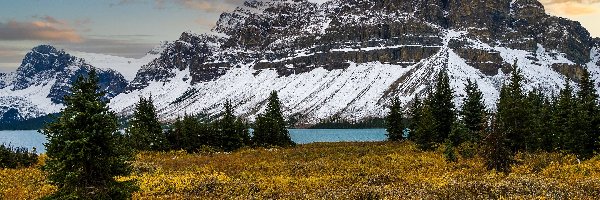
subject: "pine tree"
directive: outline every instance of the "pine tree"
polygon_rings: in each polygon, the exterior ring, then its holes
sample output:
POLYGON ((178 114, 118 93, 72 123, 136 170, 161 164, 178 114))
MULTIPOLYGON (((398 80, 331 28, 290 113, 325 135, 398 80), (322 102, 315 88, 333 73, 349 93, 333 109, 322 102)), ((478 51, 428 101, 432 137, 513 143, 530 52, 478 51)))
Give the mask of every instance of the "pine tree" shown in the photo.
POLYGON ((590 74, 587 69, 584 69, 578 85, 580 90, 578 91, 576 100, 577 104, 577 111, 576 125, 580 130, 580 135, 576 137, 579 151, 577 153, 583 157, 589 157, 593 155, 594 151, 598 149, 598 144, 600 137, 600 119, 598 116, 600 112, 600 109, 598 105, 598 95, 595 88, 595 82, 590 78, 590 74))
POLYGON ((552 151, 552 142, 553 138, 554 124, 548 122, 552 117, 553 108, 551 103, 539 89, 535 89, 527 95, 526 99, 529 116, 529 124, 527 127, 527 134, 526 142, 529 149, 531 151, 543 150, 552 151))
POLYGON ((487 116, 487 113, 485 105, 483 101, 483 94, 479 89, 477 83, 470 80, 468 80, 465 90, 466 94, 460 114, 465 127, 468 129, 468 135, 470 142, 477 142, 481 140, 480 134, 484 130, 487 116))
POLYGON ((58 192, 52 197, 59 199, 126 199, 131 197, 132 185, 127 182, 119 182, 114 179, 115 176, 123 176, 128 174, 130 168, 128 163, 133 157, 130 151, 126 151, 123 138, 118 132, 117 116, 108 109, 107 102, 103 101, 104 92, 99 91, 98 80, 95 70, 91 70, 87 78, 79 77, 71 88, 72 93, 64 97, 66 107, 61 112, 60 116, 54 122, 50 123, 41 131, 48 139, 48 143, 45 144, 48 158, 43 169, 48 172, 48 178, 50 182, 58 187, 58 192))
POLYGON ((574 153, 578 153, 577 147, 580 145, 577 142, 577 137, 580 137, 580 130, 577 126, 576 121, 576 117, 577 119, 575 96, 574 98, 573 90, 569 83, 571 81, 567 80, 564 87, 560 92, 558 100, 556 103, 556 109, 553 121, 556 127, 556 131, 555 146, 562 150, 566 150, 574 153))
POLYGON ((427 98, 418 111, 417 117, 418 115, 418 121, 414 121, 415 125, 412 137, 412 139, 417 145, 420 149, 425 150, 430 150, 436 147, 436 143, 435 139, 436 133, 437 122, 431 109, 432 109, 429 102, 429 98, 427 98))
POLYGON ((403 123, 403 116, 399 99, 396 96, 391 102, 390 110, 388 116, 387 115, 385 119, 386 121, 386 127, 388 140, 393 141, 399 141, 403 139, 404 124, 403 123))
POLYGON ((202 123, 194 116, 188 115, 186 114, 183 118, 179 118, 173 123, 172 128, 168 131, 167 135, 167 139, 171 145, 170 145, 172 149, 177 150, 184 150, 188 152, 195 152, 199 150, 203 146, 211 146, 215 142, 212 136, 216 135, 212 129, 212 127, 206 124, 202 123))
POLYGON ((452 101, 453 97, 453 91, 450 86, 449 79, 447 72, 444 70, 439 73, 436 79, 435 91, 432 96, 429 97, 430 99, 428 103, 430 110, 435 122, 435 130, 434 134, 432 138, 434 143, 443 143, 448 137, 451 132, 453 123, 454 123, 455 119, 454 105, 452 101))
POLYGON ((497 107, 497 131, 501 132, 505 135, 509 145, 512 152, 516 152, 522 150, 526 150, 526 144, 525 140, 527 137, 528 116, 525 99, 525 96, 521 88, 522 77, 520 69, 515 65, 511 75, 510 83, 507 85, 503 85, 497 107))
POLYGON ((155 151, 160 150, 165 150, 167 146, 166 136, 163 132, 162 128, 157 116, 155 107, 151 96, 147 99, 141 95, 138 102, 135 106, 135 110, 129 126, 126 130, 127 134, 128 134, 131 147, 138 150, 151 150, 155 151))
POLYGON ((281 109, 280 103, 276 91, 273 91, 270 96, 268 100, 267 108, 265 113, 258 116, 255 123, 254 131, 252 139, 255 145, 264 147, 269 146, 293 146, 295 143, 291 139, 288 131, 286 127, 286 123, 283 116, 281 109))
POLYGON ((422 111, 422 106, 423 108, 422 102, 418 96, 415 96, 411 107, 409 111, 409 115, 410 119, 409 128, 410 129, 409 136, 408 138, 411 139, 414 135, 417 128, 417 124, 419 124, 420 119, 420 115, 422 111))
POLYGON ((233 113, 233 108, 230 101, 228 99, 224 105, 224 112, 223 116, 217 123, 220 132, 221 142, 222 143, 221 148, 226 151, 232 151, 238 149, 242 147, 246 144, 248 136, 247 128, 241 120, 236 118, 233 113))

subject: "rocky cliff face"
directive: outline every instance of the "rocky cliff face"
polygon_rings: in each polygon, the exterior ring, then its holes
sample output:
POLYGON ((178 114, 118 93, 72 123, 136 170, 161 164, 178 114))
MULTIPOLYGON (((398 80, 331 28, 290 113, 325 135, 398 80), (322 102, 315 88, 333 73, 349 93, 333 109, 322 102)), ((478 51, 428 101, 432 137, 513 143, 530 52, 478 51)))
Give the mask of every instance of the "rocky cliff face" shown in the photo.
POLYGON ((136 95, 158 95, 160 112, 167 119, 183 114, 199 113, 218 114, 222 102, 227 99, 237 102, 236 112, 251 118, 261 110, 265 98, 271 90, 279 91, 287 116, 297 119, 299 123, 314 123, 322 119, 338 117, 354 120, 383 116, 390 96, 399 96, 406 104, 416 95, 421 95, 430 89, 434 74, 443 69, 448 70, 455 88, 457 104, 464 95, 462 91, 467 79, 476 80, 484 92, 488 106, 493 108, 498 95, 498 90, 515 63, 523 69, 528 89, 538 88, 552 95, 562 87, 566 76, 577 79, 579 70, 586 66, 598 81, 600 76, 598 39, 591 38, 587 30, 577 22, 545 14, 542 4, 533 0, 496 0, 490 1, 468 0, 417 0, 403 1, 381 0, 333 0, 319 5, 303 0, 275 0, 265 1, 247 1, 233 12, 222 14, 211 34, 198 35, 184 32, 179 39, 169 44, 160 57, 142 68, 126 93, 116 97, 111 107, 124 114, 129 113, 134 102, 127 100, 136 95))
MULTIPOLYGON (((81 59, 48 45, 42 45, 32 49, 31 52, 27 53, 20 67, 13 73, 0 75, 0 116, 4 116, 0 120, 21 120, 39 116, 60 111, 63 103, 63 97, 70 93, 70 89, 72 85, 80 75, 85 75, 94 68, 81 59)), ((107 91, 106 98, 111 98, 123 92, 128 83, 119 72, 109 70, 97 69, 100 80, 100 85, 101 89, 107 91)))
MULTIPOLYGON (((232 12, 222 14, 211 33, 201 35, 185 32, 175 41, 166 43, 156 50, 157 55, 140 69, 127 87, 116 72, 104 69, 102 79, 103 88, 111 91, 111 108, 123 115, 129 115, 139 95, 153 95, 162 118, 168 120, 184 114, 204 113, 210 115, 218 115, 225 100, 232 100, 237 114, 251 119, 264 109, 265 100, 272 90, 278 91, 283 104, 284 114, 301 124, 313 124, 323 119, 338 118, 353 120, 384 116, 390 98, 397 95, 406 106, 416 96, 421 96, 431 89, 435 74, 446 69, 450 75, 457 106, 464 95, 464 83, 469 79, 476 81, 484 93, 486 103, 492 110, 499 95, 499 89, 508 76, 514 63, 523 70, 527 90, 537 88, 549 95, 558 93, 568 77, 576 81, 585 66, 591 71, 594 79, 600 82, 600 39, 594 39, 578 22, 547 15, 539 2, 534 0, 411 0, 405 1, 383 0, 332 0, 322 4, 312 3, 306 0, 248 0, 232 12)), ((47 46, 40 46, 27 55, 17 73, 0 74, 0 97, 5 108, 18 108, 18 113, 46 113, 60 109, 61 99, 77 74, 87 73, 92 67, 84 61, 47 46), (32 94, 44 94, 43 98, 21 98, 32 94)), ((96 63, 107 64, 103 59, 94 59, 96 63)))

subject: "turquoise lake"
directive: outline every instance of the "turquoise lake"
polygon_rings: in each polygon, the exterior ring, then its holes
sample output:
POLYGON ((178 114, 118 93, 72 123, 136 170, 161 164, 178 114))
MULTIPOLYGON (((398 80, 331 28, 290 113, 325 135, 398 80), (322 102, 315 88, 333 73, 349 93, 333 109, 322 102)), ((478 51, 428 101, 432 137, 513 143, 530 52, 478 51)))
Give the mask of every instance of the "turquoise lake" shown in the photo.
MULTIPOLYGON (((289 129, 290 135, 293 141, 299 144, 304 144, 318 142, 365 142, 384 141, 386 138, 386 133, 385 129, 289 129)), ((46 140, 45 136, 33 130, 26 130, 24 131, 0 131, 0 144, 8 144, 14 147, 25 147, 29 149, 35 148, 38 153, 44 153, 45 151, 43 144, 46 140)))

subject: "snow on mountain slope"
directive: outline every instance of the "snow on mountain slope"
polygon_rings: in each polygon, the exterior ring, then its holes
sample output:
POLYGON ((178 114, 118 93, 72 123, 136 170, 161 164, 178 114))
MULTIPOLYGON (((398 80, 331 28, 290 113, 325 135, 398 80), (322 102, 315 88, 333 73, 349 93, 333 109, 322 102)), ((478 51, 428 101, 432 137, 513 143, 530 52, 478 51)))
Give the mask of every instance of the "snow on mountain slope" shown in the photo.
MULTIPOLYGON (((509 75, 501 72, 494 76, 488 76, 471 66, 450 48, 444 46, 436 55, 408 67, 377 62, 361 63, 351 63, 347 69, 326 70, 321 67, 304 73, 280 76, 272 69, 256 70, 249 65, 229 70, 226 74, 213 81, 191 84, 189 70, 178 71, 173 79, 166 82, 156 81, 151 83, 146 88, 119 95, 112 100, 110 106, 114 110, 123 113, 130 112, 138 97, 153 95, 162 118, 168 120, 187 114, 205 113, 214 114, 221 112, 223 101, 232 100, 237 114, 245 116, 251 120, 264 109, 263 105, 271 90, 278 91, 283 106, 284 114, 289 117, 301 119, 301 124, 312 124, 331 117, 339 117, 349 120, 359 120, 371 117, 381 117, 385 116, 387 103, 386 93, 393 91, 405 105, 417 95, 422 96, 431 85, 435 75, 444 68, 448 70, 455 93, 455 102, 458 106, 465 95, 464 90, 467 79, 476 81, 484 94, 486 106, 493 109, 499 96, 499 89, 509 75)), ((551 57, 541 48, 535 53, 540 66, 522 68, 526 81, 526 90, 540 88, 545 91, 556 91, 563 87, 564 83, 563 75, 551 69, 552 64, 565 61, 561 56, 551 57)), ((501 56, 515 60, 520 59, 517 64, 529 67, 531 60, 526 58, 534 53, 517 51, 499 47, 492 48, 488 46, 491 50, 499 51, 501 56)), ((447 35, 453 35, 452 30, 447 35)), ((598 65, 592 68, 599 69, 598 65)))
POLYGON ((52 99, 47 97, 57 79, 53 80, 49 80, 47 84, 39 85, 35 85, 22 90, 13 90, 8 87, 0 89, 0 110, 0 117, 5 118, 16 118, 13 116, 4 116, 8 111, 15 110, 18 114, 17 119, 27 119, 42 116, 51 113, 57 113, 63 108, 62 104, 53 103, 52 99))
MULTIPOLYGON (((477 82, 484 95, 485 105, 494 110, 502 84, 507 81, 515 63, 523 72, 526 91, 538 88, 547 95, 557 94, 567 80, 577 81, 584 67, 588 68, 596 82, 600 81, 600 40, 591 38, 589 32, 577 22, 547 15, 539 1, 517 0, 481 1, 477 0, 451 1, 410 0, 406 1, 356 0, 249 0, 232 12, 223 13, 211 33, 199 35, 185 31, 176 41, 163 44, 159 54, 152 54, 138 60, 83 53, 77 54, 93 66, 121 71, 129 82, 126 89, 120 90, 122 84, 113 85, 113 91, 119 91, 110 103, 110 108, 124 116, 130 115, 139 95, 153 96, 161 118, 168 120, 187 114, 205 114, 217 117, 225 100, 231 100, 236 113, 251 120, 264 109, 267 97, 272 90, 278 91, 285 115, 300 125, 310 125, 325 119, 340 118, 352 121, 384 116, 391 97, 399 97, 405 109, 416 96, 422 97, 432 90, 436 74, 444 69, 449 73, 455 94, 455 104, 459 107, 465 95, 464 86, 469 79, 477 82)), ((25 73, 0 76, 0 88, 26 88, 41 85, 52 78, 44 78, 46 71, 37 70, 46 65, 24 65, 25 73), (2 80, 19 80, 17 84, 2 86, 2 80)), ((64 79, 57 79, 56 83, 68 86, 64 79)))
MULTIPOLYGON (((41 45, 34 48, 26 55, 17 71, 4 75, 0 75, 0 122, 11 121, 18 121, 43 116, 47 114, 59 112, 64 107, 63 97, 70 93, 70 88, 78 76, 86 74, 95 67, 88 64, 83 60, 48 45, 41 45)), ((111 69, 98 69, 97 72, 99 79, 100 87, 107 92, 106 97, 111 98, 124 90, 127 82, 119 73, 111 69)))
POLYGON ((274 70, 261 70, 256 76, 252 75, 257 71, 247 66, 230 70, 223 76, 214 81, 191 85, 184 78, 189 75, 187 71, 181 71, 168 83, 154 82, 144 89, 120 95, 112 99, 110 107, 115 110, 130 110, 139 95, 153 95, 161 114, 163 118, 170 119, 186 114, 205 113, 220 113, 222 103, 229 99, 236 103, 236 113, 252 117, 263 110, 256 110, 258 105, 263 103, 272 90, 277 90, 287 116, 299 112, 307 115, 302 117, 311 119, 305 123, 316 123, 318 119, 323 119, 330 116, 339 115, 346 118, 362 118, 369 117, 374 113, 381 115, 383 111, 377 106, 377 102, 390 84, 409 69, 400 66, 373 63, 357 64, 352 62, 349 68, 342 70, 334 70, 316 69, 309 72, 281 78, 274 70))

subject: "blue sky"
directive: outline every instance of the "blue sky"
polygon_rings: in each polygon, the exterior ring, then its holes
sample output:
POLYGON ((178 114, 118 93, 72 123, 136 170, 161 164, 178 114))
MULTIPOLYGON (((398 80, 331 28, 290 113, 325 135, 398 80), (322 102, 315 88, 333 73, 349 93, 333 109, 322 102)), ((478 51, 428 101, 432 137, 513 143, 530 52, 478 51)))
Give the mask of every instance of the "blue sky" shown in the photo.
MULTIPOLYGON (((183 31, 189 31, 200 33, 209 31, 215 23, 222 12, 231 11, 237 6, 242 4, 244 0, 0 0, 0 72, 13 71, 20 63, 25 53, 38 44, 51 44, 63 49, 106 54, 128 57, 141 57, 154 46, 165 40, 176 40, 183 31)), ((548 13, 579 21, 591 32, 593 36, 600 37, 600 23, 595 23, 600 17, 600 0, 540 0, 545 6, 548 13)))

